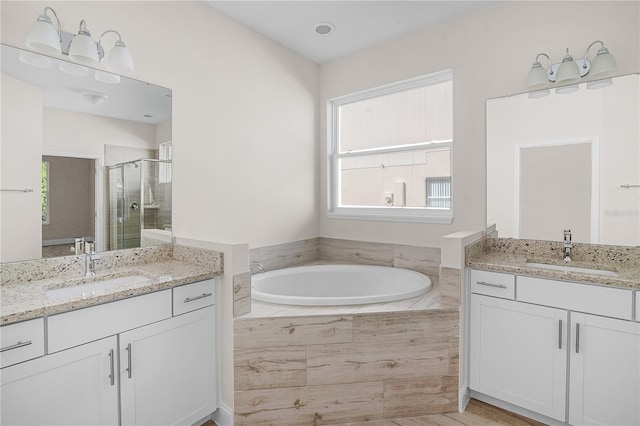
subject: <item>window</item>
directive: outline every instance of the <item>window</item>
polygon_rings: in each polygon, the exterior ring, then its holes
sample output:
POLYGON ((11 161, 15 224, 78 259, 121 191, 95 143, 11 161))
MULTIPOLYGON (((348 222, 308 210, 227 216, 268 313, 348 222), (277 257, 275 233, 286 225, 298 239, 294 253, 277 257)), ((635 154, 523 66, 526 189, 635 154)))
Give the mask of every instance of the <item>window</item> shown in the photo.
POLYGON ((159 163, 159 183, 170 183, 172 179, 171 161, 172 159, 172 144, 173 143, 169 142, 159 144, 159 160, 166 160, 166 162, 159 163))
POLYGON ((445 207, 450 208, 451 204, 451 177, 445 177, 443 178, 426 178, 426 184, 427 192, 426 197, 427 203, 427 207, 445 207))
POLYGON ((41 198, 42 220, 42 224, 50 224, 49 217, 49 162, 44 160, 41 164, 41 198))
POLYGON ((452 223, 451 173, 451 153, 453 138, 452 74, 449 70, 330 100, 328 104, 329 144, 329 217, 384 220, 417 221, 440 223, 452 223))

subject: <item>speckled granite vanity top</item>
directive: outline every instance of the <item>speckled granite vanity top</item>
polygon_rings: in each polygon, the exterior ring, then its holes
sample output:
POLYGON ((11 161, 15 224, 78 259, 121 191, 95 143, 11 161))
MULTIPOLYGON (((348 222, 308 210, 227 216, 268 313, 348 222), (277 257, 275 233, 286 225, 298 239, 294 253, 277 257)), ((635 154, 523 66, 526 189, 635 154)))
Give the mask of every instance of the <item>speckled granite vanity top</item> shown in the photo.
POLYGON ((210 250, 181 246, 166 245, 154 247, 133 249, 102 253, 100 260, 96 261, 96 276, 84 277, 84 255, 1 264, 2 274, 0 309, 0 325, 4 325, 144 294, 215 277, 223 272, 222 253, 210 250), (107 288, 91 286, 85 291, 87 284, 104 283, 107 279, 113 284, 107 288))
POLYGON ((572 251, 573 262, 564 263, 562 252, 562 242, 509 239, 505 238, 486 238, 467 248, 466 253, 466 266, 473 268, 497 272, 510 273, 561 280, 636 289, 640 289, 640 247, 629 247, 583 244, 574 244, 572 251), (528 265, 528 263, 563 266, 599 271, 610 271, 615 274, 603 275, 596 272, 557 270, 528 265))

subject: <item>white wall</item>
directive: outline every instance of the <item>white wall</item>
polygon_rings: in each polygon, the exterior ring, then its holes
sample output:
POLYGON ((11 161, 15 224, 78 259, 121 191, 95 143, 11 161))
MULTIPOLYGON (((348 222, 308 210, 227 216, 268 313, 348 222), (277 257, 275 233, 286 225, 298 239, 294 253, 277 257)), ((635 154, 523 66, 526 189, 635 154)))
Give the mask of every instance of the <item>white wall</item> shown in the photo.
POLYGON ((81 154, 92 154, 104 156, 105 152, 104 145, 117 145, 138 148, 156 149, 154 124, 153 125, 56 109, 52 108, 44 108, 43 121, 43 149, 47 152, 63 152, 81 154))
POLYGON ((587 46, 594 40, 602 40, 617 59, 620 75, 640 71, 640 11, 640 2, 559 2, 530 1, 526 2, 498 2, 457 19, 392 40, 321 65, 319 75, 319 114, 320 222, 320 236, 393 243, 439 246, 441 236, 461 230, 484 230, 486 221, 485 103, 487 99, 525 91, 525 79, 537 53, 545 52, 559 62, 568 46, 576 58, 582 56, 587 46), (326 125, 323 114, 327 99, 449 68, 454 72, 454 144, 453 165, 454 219, 452 225, 442 225, 327 219, 326 213, 326 125))
POLYGON ((0 158, 0 189, 32 189, 30 193, 4 191, 0 192, 0 228, 2 232, 0 247, 0 261, 7 262, 41 257, 42 222, 41 215, 41 164, 42 136, 41 132, 42 114, 42 91, 2 73, 1 78, 1 91, 2 99, 10 98, 15 100, 9 108, 2 104, 0 158))

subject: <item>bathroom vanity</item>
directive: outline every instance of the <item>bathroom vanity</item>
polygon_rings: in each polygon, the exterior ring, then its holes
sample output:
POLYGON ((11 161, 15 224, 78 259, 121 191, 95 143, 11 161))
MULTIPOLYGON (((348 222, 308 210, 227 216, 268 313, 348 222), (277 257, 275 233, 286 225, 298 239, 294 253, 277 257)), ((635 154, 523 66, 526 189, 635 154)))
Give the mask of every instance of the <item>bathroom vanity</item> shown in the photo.
POLYGON ((640 424, 640 305, 640 265, 636 247, 609 255, 609 261, 576 263, 591 268, 575 266, 563 268, 562 261, 554 263, 549 257, 536 264, 527 260, 540 255, 533 247, 538 243, 549 246, 549 242, 528 242, 519 247, 517 240, 495 239, 486 243, 485 251, 471 253, 468 259, 470 299, 470 354, 469 377, 472 396, 492 398, 549 418, 574 425, 589 424, 640 424), (504 244, 512 246, 506 251, 504 244))
POLYGON ((4 284, 1 338, 1 424, 124 424, 192 424, 207 417, 218 408, 216 316, 217 275, 222 271, 171 259, 137 267, 127 286, 127 275, 120 277, 116 289, 102 290, 94 285, 108 281, 113 274, 92 280, 88 285, 98 289, 89 294, 73 292, 51 299, 51 279, 18 284, 4 284), (19 312, 20 297, 16 292, 10 301, 5 298, 21 288, 23 294, 42 294, 41 306, 36 306, 33 299, 22 301, 23 311, 19 312), (138 281, 143 273, 149 280, 142 285, 138 281), (165 275, 173 269, 175 277, 165 275))

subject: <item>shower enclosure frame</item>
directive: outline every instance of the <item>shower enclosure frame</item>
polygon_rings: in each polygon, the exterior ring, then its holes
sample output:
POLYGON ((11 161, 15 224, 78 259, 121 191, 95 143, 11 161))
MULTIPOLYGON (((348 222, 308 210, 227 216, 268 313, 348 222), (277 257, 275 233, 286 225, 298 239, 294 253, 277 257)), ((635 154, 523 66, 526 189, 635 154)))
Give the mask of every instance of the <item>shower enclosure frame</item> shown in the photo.
MULTIPOLYGON (((111 165, 107 167, 107 198, 108 209, 105 209, 107 216, 105 223, 108 227, 105 234, 109 236, 108 249, 113 250, 138 247, 143 246, 142 241, 142 230, 147 229, 165 229, 163 228, 145 228, 145 210, 149 208, 144 199, 147 189, 148 181, 145 175, 145 164, 157 164, 159 169, 160 164, 172 165, 172 161, 146 158, 141 158, 111 165), (140 163, 140 169, 139 176, 140 176, 138 188, 140 196, 127 199, 125 184, 125 165, 140 163), (112 180, 111 176, 112 170, 120 169, 119 180, 122 184, 122 202, 121 206, 119 196, 115 208, 116 210, 122 207, 122 211, 116 212, 117 226, 123 226, 122 235, 119 230, 114 231, 112 227, 114 226, 113 220, 114 212, 112 189, 112 180), (138 243, 129 246, 124 242, 126 238, 124 227, 127 214, 130 210, 135 211, 138 217, 137 238, 138 243), (117 239, 117 245, 114 241, 114 234, 117 239)), ((160 182, 160 172, 158 171, 155 184, 156 191, 159 183, 171 183, 171 181, 167 182, 160 182)), ((172 195, 169 201, 169 211, 172 211, 172 195)))

